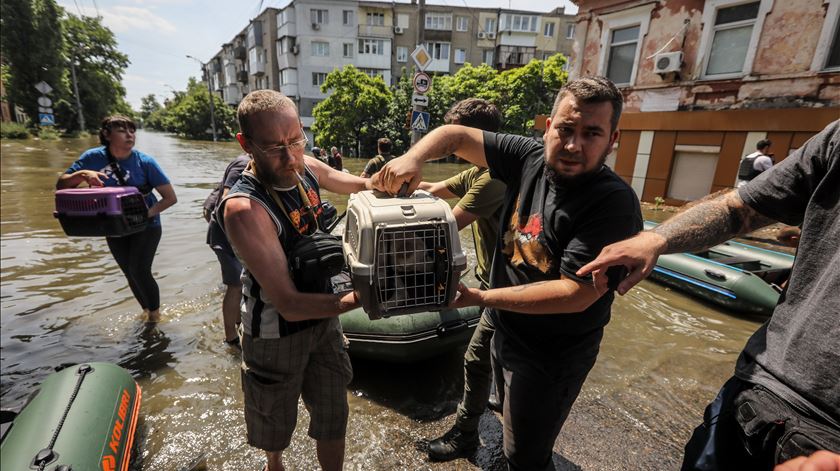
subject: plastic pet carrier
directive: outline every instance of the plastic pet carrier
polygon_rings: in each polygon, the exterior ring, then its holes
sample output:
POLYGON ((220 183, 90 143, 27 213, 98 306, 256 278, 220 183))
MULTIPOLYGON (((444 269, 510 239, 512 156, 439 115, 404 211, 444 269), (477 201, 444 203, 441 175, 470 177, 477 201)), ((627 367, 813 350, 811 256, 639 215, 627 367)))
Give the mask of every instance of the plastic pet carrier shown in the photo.
POLYGON ((409 197, 394 198, 369 191, 362 191, 351 196, 348 203, 347 218, 343 240, 345 258, 349 267, 354 288, 359 292, 361 304, 371 319, 445 309, 455 296, 461 272, 466 268, 466 257, 461 247, 456 223, 448 204, 443 200, 419 190, 409 197))
POLYGON ((145 230, 148 224, 147 207, 143 197, 137 188, 128 186, 108 187, 58 190, 55 197, 56 207, 55 216, 68 236, 116 237, 129 235, 145 230))

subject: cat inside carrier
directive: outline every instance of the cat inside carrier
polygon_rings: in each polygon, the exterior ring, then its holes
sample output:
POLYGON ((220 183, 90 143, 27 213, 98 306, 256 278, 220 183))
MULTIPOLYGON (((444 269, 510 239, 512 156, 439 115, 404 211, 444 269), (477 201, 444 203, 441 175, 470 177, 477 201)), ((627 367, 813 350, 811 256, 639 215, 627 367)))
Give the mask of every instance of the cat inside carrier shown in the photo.
POLYGON ((359 294, 362 306, 371 319, 445 309, 455 297, 461 272, 466 268, 466 257, 461 247, 456 223, 448 203, 423 191, 416 191, 412 196, 395 198, 372 191, 364 191, 351 195, 348 203, 347 218, 343 240, 345 257, 349 266, 354 288, 359 294))

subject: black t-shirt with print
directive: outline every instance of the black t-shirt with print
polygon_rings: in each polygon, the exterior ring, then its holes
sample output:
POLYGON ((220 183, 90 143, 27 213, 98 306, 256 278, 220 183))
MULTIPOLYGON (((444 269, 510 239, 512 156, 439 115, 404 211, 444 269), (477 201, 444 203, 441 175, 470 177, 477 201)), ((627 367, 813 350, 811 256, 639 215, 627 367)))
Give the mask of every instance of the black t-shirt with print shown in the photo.
MULTIPOLYGON (((594 259, 606 245, 631 237, 643 229, 639 200, 631 187, 606 166, 583 181, 560 186, 546 176, 544 169, 544 147, 534 139, 513 135, 484 132, 484 148, 491 175, 507 184, 507 189, 500 227, 500 235, 491 272, 492 288, 516 286, 539 281, 559 279, 561 275, 589 284, 591 279, 581 279, 574 274, 577 270, 594 259)), ((497 313, 497 326, 509 340, 538 355, 556 351, 572 336, 590 333, 608 324, 614 294, 611 290, 582 312, 544 315, 529 315, 503 311, 497 313)))

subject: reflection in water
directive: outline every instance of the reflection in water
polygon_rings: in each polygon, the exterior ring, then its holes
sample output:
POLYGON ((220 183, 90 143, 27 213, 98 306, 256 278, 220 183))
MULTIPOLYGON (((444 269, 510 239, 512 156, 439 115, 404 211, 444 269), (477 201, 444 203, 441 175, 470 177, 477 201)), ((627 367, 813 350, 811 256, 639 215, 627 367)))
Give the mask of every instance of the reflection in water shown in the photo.
MULTIPOLYGON (((54 183, 59 173, 95 142, 78 140, 2 142, 0 269, 0 395, 4 408, 22 405, 28 395, 57 365, 109 360, 130 370, 142 387, 140 458, 135 469, 158 470, 179 469, 206 451, 208 469, 260 469, 264 456, 246 445, 238 353, 223 344, 220 273, 216 259, 205 244, 206 227, 200 205, 239 150, 235 143, 194 142, 140 131, 137 148, 155 157, 173 182, 180 202, 163 214, 163 236, 153 268, 161 288, 163 320, 156 329, 144 329, 142 315, 103 239, 65 237, 52 215, 54 183)), ((733 370, 734 360, 758 322, 726 314, 654 284, 644 283, 627 295, 617 298, 599 357, 559 439, 554 460, 559 470, 676 469, 684 441, 702 416, 702 409, 733 370)), ((424 452, 429 439, 442 435, 452 424, 463 381, 463 350, 407 366, 354 361, 355 377, 348 392, 351 410, 347 441, 346 469, 504 469, 501 445, 502 429, 499 417, 487 411, 480 421, 481 446, 473 462, 429 463, 424 452)), ((301 404, 298 427, 290 449, 284 454, 290 469, 317 469, 314 444, 306 435, 308 415, 301 404)), ((440 181, 467 167, 453 164, 427 165, 426 179, 440 181)), ((474 255, 470 231, 462 231, 462 244, 471 259, 474 255)), ((346 166, 357 175, 366 160, 345 159, 346 166)), ((347 197, 324 193, 343 212, 347 197)))

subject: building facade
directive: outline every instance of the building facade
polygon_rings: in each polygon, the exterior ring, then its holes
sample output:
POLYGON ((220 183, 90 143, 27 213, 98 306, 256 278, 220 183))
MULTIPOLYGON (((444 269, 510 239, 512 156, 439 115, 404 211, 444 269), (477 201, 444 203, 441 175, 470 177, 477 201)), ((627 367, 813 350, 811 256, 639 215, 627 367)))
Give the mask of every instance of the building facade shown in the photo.
POLYGON ((410 72, 414 66, 410 54, 422 40, 433 60, 426 71, 437 74, 453 74, 467 63, 475 65, 485 63, 502 70, 523 65, 533 58, 543 59, 560 51, 570 57, 573 42, 565 32, 575 26, 575 17, 564 13, 562 7, 548 13, 510 11, 499 9, 426 5, 423 13, 416 3, 401 3, 363 0, 293 0, 281 9, 267 8, 216 54, 209 65, 211 86, 230 105, 236 105, 248 91, 266 88, 275 89, 294 99, 299 108, 305 131, 310 139, 314 107, 328 95, 320 90, 328 73, 350 64, 372 76, 381 76, 387 84, 394 84, 405 71, 410 72))
POLYGON ((618 0, 579 0, 572 76, 595 74, 607 76, 624 91, 626 107, 620 124, 622 132, 617 151, 611 158, 616 172, 631 184, 642 200, 651 201, 660 196, 673 205, 696 199, 710 193, 734 186, 740 158, 754 151, 757 141, 770 138, 777 163, 840 115, 840 0, 665 0, 650 2, 618 0))

